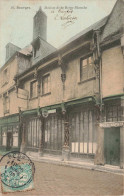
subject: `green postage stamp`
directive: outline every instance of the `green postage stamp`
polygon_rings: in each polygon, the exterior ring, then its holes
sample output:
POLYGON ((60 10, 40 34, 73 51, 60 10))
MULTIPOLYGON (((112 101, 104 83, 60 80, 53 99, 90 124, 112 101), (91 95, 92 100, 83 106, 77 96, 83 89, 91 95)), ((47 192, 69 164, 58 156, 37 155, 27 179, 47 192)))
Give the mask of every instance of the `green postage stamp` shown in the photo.
POLYGON ((28 156, 24 154, 19 152, 14 151, 6 154, 2 157, 0 161, 1 165, 1 175, 2 191, 3 193, 7 192, 24 191, 30 190, 34 189, 34 183, 33 178, 34 180, 34 174, 35 170, 33 162, 30 160, 28 156))

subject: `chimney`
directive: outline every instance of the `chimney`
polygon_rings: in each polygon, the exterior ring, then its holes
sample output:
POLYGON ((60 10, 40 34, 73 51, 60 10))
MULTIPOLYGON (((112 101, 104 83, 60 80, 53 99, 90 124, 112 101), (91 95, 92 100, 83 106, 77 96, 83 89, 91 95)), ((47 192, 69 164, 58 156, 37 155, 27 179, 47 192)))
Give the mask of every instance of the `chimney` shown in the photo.
POLYGON ((39 37, 46 41, 47 39, 47 18, 46 14, 42 11, 41 6, 35 15, 33 19, 33 40, 37 38, 38 37, 39 37))
POLYGON ((5 58, 6 62, 15 52, 21 50, 19 49, 22 49, 17 46, 11 43, 8 43, 6 46, 6 60, 5 58))

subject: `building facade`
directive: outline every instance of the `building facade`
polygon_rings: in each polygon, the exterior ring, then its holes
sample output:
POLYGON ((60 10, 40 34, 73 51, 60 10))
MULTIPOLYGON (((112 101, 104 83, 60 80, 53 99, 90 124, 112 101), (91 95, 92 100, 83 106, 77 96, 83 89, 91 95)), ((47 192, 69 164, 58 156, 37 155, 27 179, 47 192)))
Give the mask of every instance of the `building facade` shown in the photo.
POLYGON ((104 18, 88 28, 84 30, 70 40, 58 50, 52 46, 46 41, 47 21, 47 16, 40 8, 34 17, 33 38, 31 45, 14 53, 1 69, 0 73, 4 79, 3 75, 6 74, 6 66, 10 67, 10 79, 5 87, 1 85, 0 92, 0 106, 1 110, 0 117, 1 143, 2 148, 11 150, 17 148, 24 152, 37 152, 42 156, 46 154, 57 155, 61 155, 63 161, 73 157, 84 159, 93 159, 95 164, 103 164, 117 165, 124 169, 124 90, 124 13, 124 1, 118 0, 115 5, 109 16, 104 18), (11 58, 15 63, 16 70, 11 68, 11 58), (13 84, 13 90, 10 94, 10 92, 13 84))

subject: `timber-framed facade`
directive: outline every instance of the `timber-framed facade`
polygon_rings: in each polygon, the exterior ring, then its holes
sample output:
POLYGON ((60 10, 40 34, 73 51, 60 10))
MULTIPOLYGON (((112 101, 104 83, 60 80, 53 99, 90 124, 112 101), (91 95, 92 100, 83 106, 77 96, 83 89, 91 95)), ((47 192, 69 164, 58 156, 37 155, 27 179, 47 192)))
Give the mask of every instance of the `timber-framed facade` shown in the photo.
POLYGON ((83 159, 90 159, 94 160, 94 164, 103 164, 117 165, 124 169, 124 76, 124 26, 123 19, 124 1, 118 0, 109 16, 104 18, 68 41, 64 46, 57 50, 46 41, 46 31, 47 19, 46 15, 40 8, 34 18, 33 40, 29 46, 23 49, 15 48, 13 53, 8 59, 0 71, 1 76, 7 74, 6 68, 9 70, 8 81, 1 84, 0 97, 1 112, 0 115, 0 127, 1 137, 0 144, 3 149, 10 150, 16 148, 24 152, 37 152, 41 156, 45 156, 45 154, 56 155, 61 155, 63 160, 68 160, 73 157, 83 159), (11 74, 11 64, 15 65, 15 72, 11 74), (41 24, 44 28, 44 32, 41 31, 41 24), (15 104, 12 103, 15 99, 15 104), (115 17, 118 19, 116 22, 115 17))

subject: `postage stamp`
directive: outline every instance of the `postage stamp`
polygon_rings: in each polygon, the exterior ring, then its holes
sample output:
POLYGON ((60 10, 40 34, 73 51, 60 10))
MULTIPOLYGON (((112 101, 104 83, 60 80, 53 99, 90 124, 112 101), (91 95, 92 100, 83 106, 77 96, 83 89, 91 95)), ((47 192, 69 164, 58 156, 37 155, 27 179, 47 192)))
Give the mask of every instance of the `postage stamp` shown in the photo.
POLYGON ((1 179, 2 191, 3 193, 10 192, 21 191, 25 191, 34 189, 34 178, 35 168, 34 164, 26 154, 17 151, 13 151, 6 154, 1 158, 0 163, 1 167, 0 171, 1 179))

